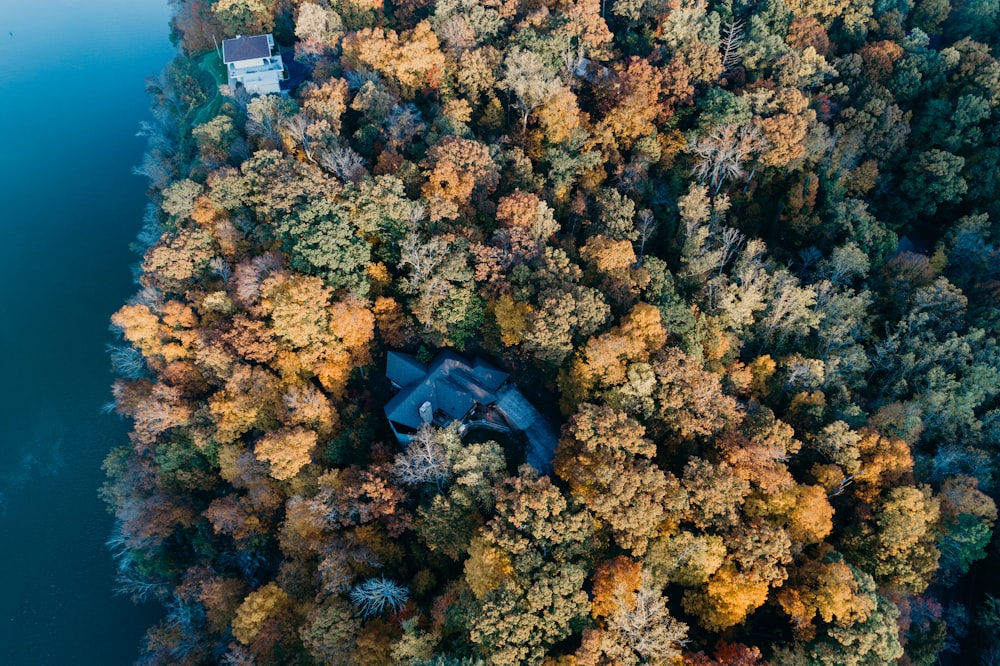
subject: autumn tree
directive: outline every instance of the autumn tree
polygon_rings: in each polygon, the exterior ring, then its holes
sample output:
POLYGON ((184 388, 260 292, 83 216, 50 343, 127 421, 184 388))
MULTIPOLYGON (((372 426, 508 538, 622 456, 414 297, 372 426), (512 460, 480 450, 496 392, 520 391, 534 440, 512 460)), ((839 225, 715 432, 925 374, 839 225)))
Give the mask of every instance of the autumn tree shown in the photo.
POLYGON ((569 503, 547 477, 537 478, 529 468, 523 467, 519 476, 509 479, 497 492, 497 514, 484 534, 485 542, 509 558, 514 576, 500 578, 498 586, 485 593, 480 602, 480 612, 470 627, 470 638, 494 664, 540 664, 548 648, 569 635, 572 629, 589 610, 587 594, 582 590, 587 571, 586 555, 592 534, 592 519, 587 511, 569 503))
POLYGON ((676 479, 657 468, 651 459, 655 456, 655 444, 643 437, 644 429, 639 423, 606 407, 602 408, 584 404, 570 420, 553 464, 558 475, 569 482, 571 492, 603 522, 608 525, 617 543, 640 557, 645 552, 648 541, 668 518, 670 510, 679 511, 686 499, 676 479))
POLYGON ((522 116, 522 131, 526 131, 529 115, 556 94, 560 86, 558 80, 538 55, 527 49, 513 48, 506 56, 504 62, 504 74, 501 80, 501 85, 515 97, 514 107, 520 111, 522 116))
POLYGON ((423 187, 423 193, 430 203, 430 215, 432 219, 449 219, 457 217, 462 209, 495 189, 499 181, 499 172, 486 147, 479 142, 453 137, 447 137, 428 151, 425 163, 427 181, 423 187))

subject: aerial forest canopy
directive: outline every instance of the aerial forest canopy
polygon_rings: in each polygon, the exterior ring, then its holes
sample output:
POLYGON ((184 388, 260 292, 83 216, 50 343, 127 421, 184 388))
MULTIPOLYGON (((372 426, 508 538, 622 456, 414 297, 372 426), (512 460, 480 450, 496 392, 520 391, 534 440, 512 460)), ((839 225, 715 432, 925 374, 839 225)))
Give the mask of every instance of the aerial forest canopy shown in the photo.
POLYGON ((134 424, 129 442, 109 454, 103 494, 117 519, 113 543, 124 595, 163 602, 166 619, 149 630, 140 663, 262 665, 847 665, 1000 664, 1000 555, 994 538, 1000 433, 1000 4, 992 0, 314 0, 174 0, 173 34, 182 52, 149 87, 155 104, 143 163, 153 201, 137 240, 139 290, 113 317, 114 408, 134 424), (385 374, 387 351, 402 350, 426 362, 445 348, 501 367, 560 435, 550 471, 528 467, 518 438, 425 425, 406 448, 397 443, 382 410, 393 393, 385 374), (270 32, 296 85, 289 95, 257 95, 227 84, 216 41, 270 32))

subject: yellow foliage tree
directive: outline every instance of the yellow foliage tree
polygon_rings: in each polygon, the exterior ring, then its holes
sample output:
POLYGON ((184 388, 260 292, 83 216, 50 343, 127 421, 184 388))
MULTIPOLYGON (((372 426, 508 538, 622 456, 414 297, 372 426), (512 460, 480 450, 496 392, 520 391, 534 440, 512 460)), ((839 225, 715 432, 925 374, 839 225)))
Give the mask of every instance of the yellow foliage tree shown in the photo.
POLYGON ((469 545, 469 556, 464 568, 466 581, 476 598, 481 599, 489 592, 498 588, 502 582, 513 575, 514 571, 509 556, 501 550, 491 545, 481 537, 475 537, 469 545))
POLYGON ((245 644, 251 643, 267 620, 284 612, 291 606, 292 601, 288 594, 275 583, 271 582, 263 587, 249 594, 237 610, 236 615, 232 623, 233 635, 241 642, 245 644))
POLYGON ((501 332, 501 340, 504 345, 511 346, 518 344, 523 340, 522 335, 529 327, 529 316, 533 309, 529 304, 516 301, 509 295, 503 294, 496 301, 493 308, 494 315, 501 332))
POLYGON ((255 445, 254 452, 258 460, 269 463, 271 476, 279 480, 286 480, 292 478, 306 465, 310 463, 318 441, 316 432, 299 427, 297 428, 280 430, 268 433, 255 445))

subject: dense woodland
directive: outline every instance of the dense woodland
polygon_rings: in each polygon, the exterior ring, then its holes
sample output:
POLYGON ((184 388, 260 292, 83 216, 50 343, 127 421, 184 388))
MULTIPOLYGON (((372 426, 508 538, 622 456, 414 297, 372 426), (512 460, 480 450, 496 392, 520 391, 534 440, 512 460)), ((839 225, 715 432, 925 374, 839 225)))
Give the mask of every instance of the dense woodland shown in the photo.
POLYGON ((140 664, 550 665, 908 665, 1000 663, 1000 542, 994 540, 1000 425, 1000 4, 995 0, 346 0, 174 0, 173 32, 182 52, 150 86, 156 119, 142 127, 150 145, 141 167, 153 199, 137 242, 139 291, 113 317, 114 409, 134 423, 129 442, 109 454, 104 496, 117 518, 113 545, 124 595, 163 602, 166 619, 149 630, 140 664), (512 442, 460 438, 455 428, 425 428, 405 451, 394 440, 381 409, 392 394, 384 374, 385 351, 399 348, 426 359, 446 347, 502 366, 561 433, 551 475, 529 468, 512 442), (214 38, 271 32, 307 74, 290 96, 255 96, 218 86, 214 38))

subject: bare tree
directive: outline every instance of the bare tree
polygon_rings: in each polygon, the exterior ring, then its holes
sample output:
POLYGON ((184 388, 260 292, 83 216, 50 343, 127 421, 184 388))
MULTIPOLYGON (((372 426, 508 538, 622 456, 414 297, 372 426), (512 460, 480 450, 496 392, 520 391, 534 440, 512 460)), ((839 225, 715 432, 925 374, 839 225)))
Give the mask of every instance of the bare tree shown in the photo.
POLYGON ((334 146, 330 148, 324 148, 317 151, 317 160, 321 167, 336 175, 345 182, 358 182, 367 174, 364 158, 348 146, 334 146))
POLYGON ((145 376, 147 368, 145 360, 141 352, 130 345, 107 345, 106 350, 109 354, 114 372, 121 377, 129 379, 136 379, 145 376))
POLYGON ((505 61, 505 73, 502 83, 503 87, 514 95, 516 102, 512 105, 522 112, 522 131, 526 131, 529 114, 546 103, 560 88, 560 81, 547 70, 541 58, 530 50, 515 47, 510 50, 505 61))
POLYGON ((167 587, 163 583, 152 580, 138 571, 131 551, 126 544, 126 538, 122 530, 121 523, 117 523, 111 536, 105 542, 106 546, 110 549, 117 566, 114 595, 127 597, 135 603, 141 603, 155 599, 162 600, 166 597, 167 587))
POLYGON ((644 209, 638 213, 635 225, 639 235, 640 248, 638 264, 642 265, 644 257, 645 246, 649 239, 655 234, 658 224, 652 211, 648 209, 644 209))
POLYGON ((147 307, 154 313, 162 313, 164 306, 164 300, 163 295, 155 286, 144 286, 130 297, 126 302, 130 305, 143 305, 147 307))
POLYGON ((285 100, 276 95, 266 95, 253 98, 247 105, 247 113, 246 130, 249 135, 258 137, 276 146, 281 145, 281 130, 288 118, 288 113, 292 108, 292 104, 289 100, 285 100))
POLYGON ((423 283, 429 279, 433 273, 435 268, 445 260, 449 246, 446 240, 436 236, 426 239, 415 231, 411 231, 402 242, 400 248, 401 259, 397 267, 401 269, 408 269, 409 273, 405 282, 412 287, 423 283))
POLYGON ((426 130, 426 125, 418 108, 412 102, 404 105, 398 104, 391 109, 384 122, 387 137, 389 141, 396 149, 401 150, 412 142, 417 135, 423 134, 426 130))
POLYGON ((350 599, 353 604, 358 607, 362 617, 369 618, 380 614, 390 607, 394 612, 401 609, 408 599, 409 589, 383 577, 377 578, 370 578, 352 589, 350 593, 350 599))
POLYGON ((232 266, 222 257, 217 256, 211 259, 208 267, 226 283, 228 283, 232 276, 232 266))
POLYGON ((789 337, 805 335, 819 323, 813 308, 816 296, 815 288, 811 286, 802 287, 797 279, 784 269, 779 269, 772 277, 768 304, 759 322, 758 330, 761 341, 760 353, 764 352, 774 342, 781 343, 789 337))
POLYGON ((633 604, 623 599, 617 605, 616 611, 608 618, 608 630, 619 638, 618 647, 623 650, 622 658, 630 652, 639 655, 644 663, 672 663, 679 659, 684 646, 688 643, 687 634, 688 626, 671 616, 667 604, 667 599, 653 583, 649 574, 644 573, 642 585, 635 595, 633 604))
POLYGON ((763 151, 767 143, 761 128, 753 122, 741 125, 729 124, 716 127, 705 137, 689 145, 688 150, 696 155, 697 162, 692 171, 702 183, 708 182, 714 187, 714 191, 717 195, 724 182, 747 176, 743 166, 750 157, 763 151))
POLYGON ((742 44, 743 38, 743 25, 742 21, 733 21, 728 23, 724 26, 720 49, 722 56, 723 71, 720 77, 737 65, 740 59, 739 50, 742 44))
POLYGON ((802 249, 799 253, 799 257, 801 265, 801 271, 806 272, 810 270, 812 266, 823 258, 822 252, 816 246, 812 246, 802 249))
POLYGON ((172 170, 167 157, 162 152, 155 150, 144 152, 141 165, 133 167, 132 172, 134 175, 146 177, 150 182, 151 186, 157 189, 162 190, 166 188, 170 182, 172 174, 172 170))
POLYGON ((720 253, 718 269, 718 273, 721 274, 724 268, 736 253, 742 245, 745 237, 740 231, 732 227, 727 226, 722 228, 719 238, 719 249, 720 253))
POLYGON ((445 447, 439 442, 434 429, 429 425, 424 425, 416 433, 404 452, 396 456, 392 468, 392 473, 403 485, 416 486, 433 483, 440 492, 451 476, 451 468, 445 447))
POLYGON ((303 114, 299 113, 282 120, 281 125, 284 130, 295 142, 301 146, 304 153, 309 160, 315 163, 316 161, 313 148, 313 139, 309 132, 310 126, 309 122, 303 114))

